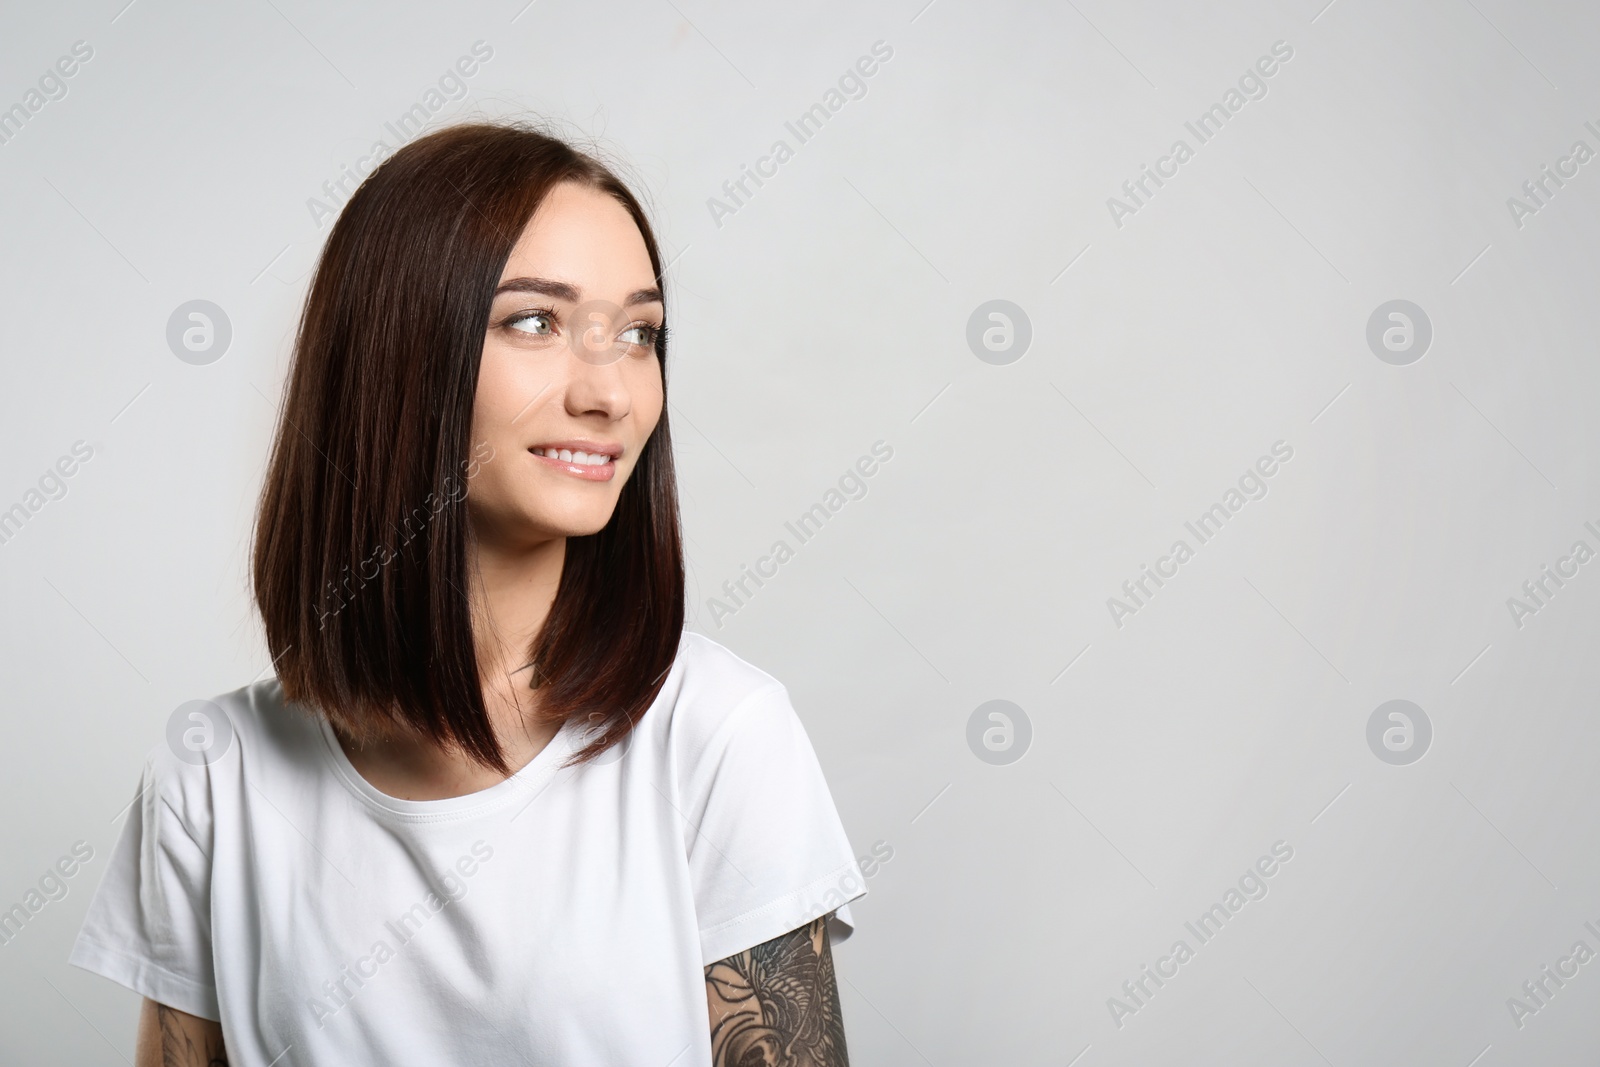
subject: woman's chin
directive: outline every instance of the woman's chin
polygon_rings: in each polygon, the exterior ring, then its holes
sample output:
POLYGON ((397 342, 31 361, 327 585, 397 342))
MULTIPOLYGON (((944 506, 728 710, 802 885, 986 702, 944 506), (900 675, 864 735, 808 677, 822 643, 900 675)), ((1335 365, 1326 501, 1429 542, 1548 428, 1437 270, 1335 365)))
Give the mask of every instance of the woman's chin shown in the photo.
POLYGON ((598 532, 606 526, 614 510, 608 507, 602 510, 589 508, 576 509, 557 515, 544 515, 530 522, 527 529, 533 540, 540 541, 552 539, 588 536, 598 532))

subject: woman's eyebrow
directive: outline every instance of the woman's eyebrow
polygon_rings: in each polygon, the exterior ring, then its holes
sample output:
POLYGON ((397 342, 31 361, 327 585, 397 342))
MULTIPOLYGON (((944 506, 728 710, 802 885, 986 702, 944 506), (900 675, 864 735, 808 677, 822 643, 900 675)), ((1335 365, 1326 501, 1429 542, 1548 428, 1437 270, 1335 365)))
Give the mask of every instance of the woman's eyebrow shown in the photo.
MULTIPOLYGON (((539 293, 572 303, 578 303, 581 298, 580 289, 568 283, 549 279, 526 277, 520 277, 503 281, 494 292, 496 296, 506 292, 528 292, 539 293)), ((649 287, 633 291, 623 306, 663 302, 660 288, 649 287)))
POLYGON ((520 277, 503 281, 495 291, 495 295, 507 292, 532 292, 550 296, 573 303, 580 301, 580 291, 573 285, 563 282, 540 278, 520 277))

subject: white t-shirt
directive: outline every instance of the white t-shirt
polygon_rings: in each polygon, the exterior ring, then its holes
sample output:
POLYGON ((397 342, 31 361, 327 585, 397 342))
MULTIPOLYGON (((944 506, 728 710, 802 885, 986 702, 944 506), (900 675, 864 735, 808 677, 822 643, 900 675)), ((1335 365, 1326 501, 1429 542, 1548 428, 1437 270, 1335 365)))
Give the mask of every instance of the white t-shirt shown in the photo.
POLYGON ((233 737, 200 761, 182 745, 157 744, 147 759, 141 785, 69 960, 171 1007, 221 1022, 230 1064, 240 1067, 307 1065, 613 1065, 679 1067, 711 1063, 703 967, 828 914, 833 942, 848 938, 854 923, 846 903, 865 894, 865 885, 810 742, 782 684, 705 636, 686 631, 662 692, 636 728, 597 765, 558 767, 587 737, 572 721, 516 775, 477 793, 443 800, 409 801, 384 795, 359 776, 322 718, 284 700, 275 678, 213 699, 233 737))

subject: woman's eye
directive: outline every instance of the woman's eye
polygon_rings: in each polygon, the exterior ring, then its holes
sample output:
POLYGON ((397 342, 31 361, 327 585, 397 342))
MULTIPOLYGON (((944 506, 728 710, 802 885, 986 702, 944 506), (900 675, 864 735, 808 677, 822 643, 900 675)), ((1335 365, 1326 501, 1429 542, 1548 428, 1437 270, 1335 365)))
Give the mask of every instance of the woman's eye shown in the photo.
POLYGON ((507 325, 516 331, 539 335, 547 335, 553 333, 555 328, 554 317, 550 313, 541 311, 534 311, 521 314, 508 321, 507 325))
POLYGON ((649 346, 655 343, 657 332, 655 327, 647 325, 637 325, 627 329, 618 335, 618 340, 627 344, 642 346, 649 346))

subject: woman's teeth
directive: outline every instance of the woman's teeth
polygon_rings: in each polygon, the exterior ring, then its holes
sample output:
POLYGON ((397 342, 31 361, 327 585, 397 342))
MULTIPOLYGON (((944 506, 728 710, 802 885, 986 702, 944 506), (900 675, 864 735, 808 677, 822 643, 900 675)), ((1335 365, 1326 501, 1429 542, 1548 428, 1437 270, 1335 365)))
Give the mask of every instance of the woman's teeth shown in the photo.
POLYGON ((549 458, 581 465, 596 466, 611 462, 612 457, 604 454, 590 454, 580 451, 560 450, 549 448, 541 449, 535 448, 533 453, 549 458))

